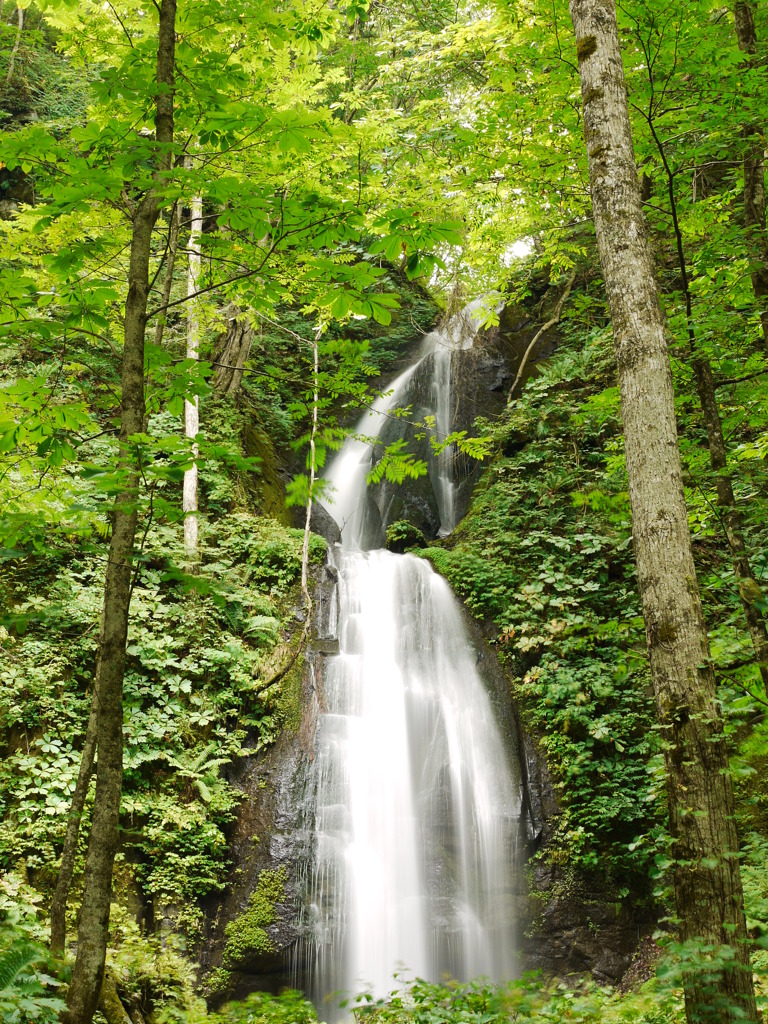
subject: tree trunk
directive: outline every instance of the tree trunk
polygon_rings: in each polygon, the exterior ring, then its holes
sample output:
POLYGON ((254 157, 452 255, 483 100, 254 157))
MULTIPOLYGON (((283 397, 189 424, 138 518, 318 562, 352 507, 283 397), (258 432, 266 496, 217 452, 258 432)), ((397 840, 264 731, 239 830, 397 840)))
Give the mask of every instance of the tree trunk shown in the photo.
POLYGON ((11 86, 15 68, 15 62, 21 42, 24 24, 24 8, 20 4, 17 9, 17 30, 13 46, 11 51, 6 81, 7 86, 11 86))
POLYGON ((656 130, 650 112, 646 117, 664 167, 684 298, 689 348, 696 384, 697 393, 703 414, 707 433, 710 464, 716 475, 716 487, 719 506, 723 509, 722 522, 756 660, 766 692, 768 692, 768 636, 762 614, 754 603, 763 594, 752 573, 743 533, 741 518, 733 489, 731 476, 727 473, 727 456, 710 361, 698 354, 693 313, 693 303, 682 232, 679 220, 675 189, 675 177, 667 158, 665 148, 656 130))
MULTIPOLYGON (((200 274, 201 258, 200 240, 202 229, 202 197, 195 197, 192 201, 188 264, 187 296, 189 300, 187 328, 187 359, 199 360, 199 315, 195 295, 200 274)), ((185 549, 189 557, 196 557, 198 545, 198 467, 195 461, 189 469, 185 470, 183 484, 184 538, 185 549)), ((196 394, 192 401, 185 399, 184 405, 185 421, 185 436, 194 440, 199 430, 199 400, 196 394)), ((198 454, 198 445, 193 443, 193 453, 196 460, 198 454)))
POLYGON ((763 615, 753 603, 764 595, 752 572, 744 538, 741 515, 736 502, 731 477, 727 470, 727 456, 711 366, 708 360, 694 357, 693 364, 698 396, 702 409, 707 433, 711 467, 714 471, 719 506, 722 510, 722 523, 731 555, 731 560, 756 660, 764 687, 768 693, 768 636, 763 615))
POLYGON ((50 910, 51 920, 51 950, 60 954, 64 952, 66 937, 66 915, 67 901, 75 864, 81 819, 92 775, 96 748, 98 712, 98 681, 95 681, 94 690, 81 759, 78 777, 69 812, 60 868, 50 910))
MULTIPOLYGON (((115 499, 105 583, 100 647, 96 675, 98 683, 96 786, 92 825, 85 867, 83 900, 79 915, 77 955, 68 991, 65 1018, 66 1024, 91 1024, 100 996, 104 972, 109 922, 113 864, 118 840, 118 822, 122 781, 123 717, 122 696, 140 477, 139 455, 131 448, 129 438, 143 431, 145 407, 144 386, 144 355, 152 232, 159 213, 159 199, 153 187, 134 210, 129 265, 129 285, 125 308, 124 343, 121 373, 122 390, 119 465, 126 473, 124 488, 115 499)), ((170 169, 173 134, 173 102, 176 0, 162 0, 159 13, 156 109, 157 175, 170 169)))
POLYGON ((120 999, 115 978, 111 970, 105 969, 98 1007, 108 1024, 134 1024, 120 999))
POLYGON ((159 347, 162 343, 167 314, 167 308, 172 288, 181 218, 181 202, 177 201, 173 209, 169 226, 168 249, 161 304, 162 311, 158 316, 153 340, 155 345, 159 347))
MULTIPOLYGON (((754 266, 752 277, 753 290, 759 305, 764 340, 768 345, 768 233, 766 229, 766 200, 764 174, 764 155, 765 145, 762 126, 749 125, 744 128, 744 135, 747 140, 747 151, 743 160, 745 225, 754 266)), ((738 0, 734 7, 735 25, 739 50, 753 56, 757 50, 757 37, 752 4, 746 0, 738 0)))
POLYGON ((222 312, 228 324, 227 330, 219 336, 216 341, 213 365, 216 367, 214 378, 214 387, 217 392, 233 396, 237 393, 241 384, 245 365, 253 342, 254 332, 243 317, 241 311, 234 305, 230 305, 222 312))
POLYGON ((614 0, 570 0, 580 71, 595 232, 610 306, 620 387, 634 547, 658 717, 664 738, 670 825, 674 846, 674 887, 682 939, 733 950, 734 967, 713 970, 706 980, 702 972, 689 970, 685 978, 686 1015, 691 1024, 703 1016, 720 1021, 757 1020, 749 960, 728 758, 691 549, 676 428, 671 370, 634 157, 614 0))

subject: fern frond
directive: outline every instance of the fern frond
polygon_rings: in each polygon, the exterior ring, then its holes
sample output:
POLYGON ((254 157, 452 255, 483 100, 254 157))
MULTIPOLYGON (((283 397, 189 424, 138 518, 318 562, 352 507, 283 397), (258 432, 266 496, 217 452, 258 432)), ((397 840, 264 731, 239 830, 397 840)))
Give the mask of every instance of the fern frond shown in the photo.
POLYGON ((20 973, 37 962, 43 957, 40 949, 31 944, 22 943, 0 953, 0 991, 8 989, 20 973))

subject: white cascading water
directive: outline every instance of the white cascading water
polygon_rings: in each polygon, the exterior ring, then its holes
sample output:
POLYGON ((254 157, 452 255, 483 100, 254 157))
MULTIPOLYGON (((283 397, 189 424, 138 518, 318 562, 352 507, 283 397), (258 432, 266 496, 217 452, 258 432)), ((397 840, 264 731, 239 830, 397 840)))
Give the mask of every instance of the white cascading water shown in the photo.
MULTIPOLYGON (((431 352, 434 365, 432 387, 432 401, 435 419, 435 438, 441 442, 451 433, 454 416, 454 394, 453 389, 452 358, 454 351, 471 348, 479 326, 472 316, 484 305, 484 300, 478 298, 449 320, 445 328, 436 330, 425 336, 421 349, 422 357, 431 352)), ((456 447, 452 444, 445 447, 435 460, 430 474, 440 517, 439 536, 444 537, 450 534, 457 524, 455 507, 456 479, 455 469, 456 447)))
MULTIPOLYGON (((516 975, 513 887, 521 800, 517 766, 511 765, 458 603, 447 584, 422 558, 366 549, 363 500, 371 456, 370 444, 350 439, 326 474, 337 492, 327 506, 343 528, 343 546, 337 545, 331 557, 338 572, 338 602, 331 625, 339 640, 339 654, 325 658, 313 765, 314 859, 308 882, 312 957, 310 987, 322 1020, 344 1020, 337 997, 367 990, 379 997, 392 990, 396 971, 437 981, 447 974, 463 980, 482 975, 500 982, 516 975)), ((425 357, 439 349, 448 356, 434 359, 432 391, 438 432, 450 432, 450 354, 470 333, 451 322, 448 328, 425 338, 425 357)), ((374 437, 416 368, 401 375, 358 427, 358 433, 374 437)), ((449 460, 437 472, 447 483, 438 500, 442 534, 454 528, 449 460)))

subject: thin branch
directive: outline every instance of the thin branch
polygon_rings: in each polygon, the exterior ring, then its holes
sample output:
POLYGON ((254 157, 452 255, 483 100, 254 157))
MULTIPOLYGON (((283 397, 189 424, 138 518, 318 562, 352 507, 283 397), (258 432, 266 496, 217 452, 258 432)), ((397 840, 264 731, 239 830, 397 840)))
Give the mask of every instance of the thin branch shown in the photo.
POLYGON ((731 666, 719 667, 716 670, 719 675, 724 675, 728 678, 728 683, 736 686, 749 696, 754 701, 764 706, 768 707, 768 702, 755 694, 744 684, 737 679, 732 677, 730 673, 735 672, 744 667, 755 665, 754 658, 750 660, 738 663, 731 666))
POLYGON ((312 602, 308 587, 309 542, 311 525, 311 518, 316 467, 316 439, 318 424, 319 390, 319 340, 323 331, 322 322, 318 327, 313 338, 313 397, 312 426, 310 436, 310 476, 302 554, 302 565, 301 586, 306 606, 307 620, 309 621, 312 611, 312 602))
POLYGON ((5 84, 10 85, 13 76, 16 57, 18 52, 22 36, 24 21, 24 7, 18 6, 18 24, 17 31, 13 47, 11 52, 8 71, 5 84))
POLYGON ((130 34, 123 21, 120 17, 115 8, 108 0, 106 0, 107 5, 112 12, 122 28, 131 48, 133 49, 134 45, 130 34))
POLYGON ((557 304, 552 318, 539 329, 525 351, 512 386, 507 395, 507 405, 511 402, 514 391, 520 381, 528 360, 535 346, 545 332, 554 326, 559 322, 564 305, 571 291, 576 275, 575 267, 568 280, 564 291, 557 304))
POLYGON ((761 370, 753 373, 738 377, 728 378, 717 381, 714 382, 714 387, 717 388, 747 381, 758 378, 768 373, 768 368, 761 370))

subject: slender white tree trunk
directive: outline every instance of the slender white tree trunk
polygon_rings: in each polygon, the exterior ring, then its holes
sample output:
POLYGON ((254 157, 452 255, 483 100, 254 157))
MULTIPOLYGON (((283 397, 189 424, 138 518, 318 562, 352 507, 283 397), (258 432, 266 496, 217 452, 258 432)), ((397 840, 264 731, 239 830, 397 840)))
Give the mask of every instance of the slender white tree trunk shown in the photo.
MULTIPOLYGON (((201 264, 202 198, 198 196, 192 200, 189 245, 187 289, 188 305, 187 338, 187 359, 199 360, 199 337, 200 333, 198 301, 192 297, 196 293, 201 264)), ((196 461, 185 471, 183 485, 184 539, 185 549, 189 555, 196 555, 198 543, 198 467, 196 461)), ((199 400, 197 394, 192 401, 184 400, 185 434, 187 438, 194 439, 199 431, 199 400)), ((198 446, 194 442, 192 448, 196 460, 198 454, 198 446)))

